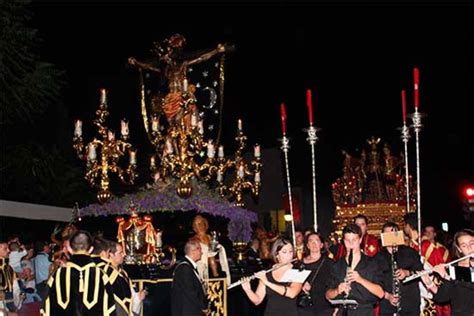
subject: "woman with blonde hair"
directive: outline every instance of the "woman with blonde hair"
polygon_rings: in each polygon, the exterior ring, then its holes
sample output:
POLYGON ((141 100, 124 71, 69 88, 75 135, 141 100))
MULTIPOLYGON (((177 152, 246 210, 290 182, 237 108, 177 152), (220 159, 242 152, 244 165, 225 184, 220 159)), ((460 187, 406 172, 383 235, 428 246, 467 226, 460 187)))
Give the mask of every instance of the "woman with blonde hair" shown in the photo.
POLYGON ((267 295, 267 303, 264 315, 269 316, 283 315, 288 316, 297 316, 298 312, 296 302, 296 297, 300 292, 302 287, 302 283, 289 283, 280 281, 285 273, 287 271, 293 267, 292 261, 295 256, 293 246, 287 239, 278 239, 273 244, 271 253, 275 263, 283 266, 270 272, 261 271, 255 275, 259 280, 259 284, 255 292, 251 289, 250 282, 250 278, 242 278, 242 287, 248 297, 254 305, 259 305, 267 295))

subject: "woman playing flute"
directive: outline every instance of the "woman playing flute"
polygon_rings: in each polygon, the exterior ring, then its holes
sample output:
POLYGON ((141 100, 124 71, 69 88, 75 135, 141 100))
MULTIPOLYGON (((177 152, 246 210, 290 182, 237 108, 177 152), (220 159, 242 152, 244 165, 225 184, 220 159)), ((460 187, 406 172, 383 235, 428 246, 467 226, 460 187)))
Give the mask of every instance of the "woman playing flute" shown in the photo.
POLYGON ((296 297, 300 292, 302 287, 302 283, 289 283, 280 281, 285 273, 287 271, 293 267, 292 262, 294 255, 294 251, 293 246, 290 241, 283 239, 279 239, 274 242, 271 253, 276 264, 287 264, 279 268, 269 272, 262 271, 257 273, 256 276, 260 281, 255 293, 251 288, 250 283, 250 278, 242 278, 242 287, 248 297, 255 305, 259 305, 267 295, 267 303, 264 315, 269 316, 285 315, 288 316, 298 316, 298 312, 296 302, 296 297))

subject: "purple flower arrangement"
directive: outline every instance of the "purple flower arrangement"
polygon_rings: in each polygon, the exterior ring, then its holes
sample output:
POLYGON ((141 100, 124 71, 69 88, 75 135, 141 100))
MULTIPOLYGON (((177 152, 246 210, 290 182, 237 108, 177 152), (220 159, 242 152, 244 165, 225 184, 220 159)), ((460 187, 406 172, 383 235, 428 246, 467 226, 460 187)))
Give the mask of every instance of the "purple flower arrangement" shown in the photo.
POLYGON ((166 182, 159 182, 141 189, 136 194, 127 194, 121 197, 115 197, 110 202, 103 204, 92 204, 85 207, 80 210, 80 217, 93 216, 126 215, 130 213, 130 205, 135 205, 137 213, 142 213, 184 211, 190 211, 194 210, 200 213, 207 213, 216 216, 221 216, 229 219, 229 238, 234 241, 250 241, 252 232, 251 223, 257 222, 258 218, 255 212, 236 206, 220 197, 216 192, 210 190, 206 185, 193 181, 193 194, 187 199, 183 199, 178 196, 176 192, 177 180, 173 180, 166 182))

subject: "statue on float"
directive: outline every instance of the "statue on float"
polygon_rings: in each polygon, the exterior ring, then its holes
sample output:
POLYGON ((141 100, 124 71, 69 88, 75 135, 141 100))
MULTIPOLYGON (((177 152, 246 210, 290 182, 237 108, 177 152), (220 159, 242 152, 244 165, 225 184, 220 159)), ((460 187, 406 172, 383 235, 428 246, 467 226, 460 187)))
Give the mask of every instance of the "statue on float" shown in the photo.
POLYGON ((217 239, 217 234, 215 231, 211 232, 212 236, 208 233, 209 225, 208 220, 200 215, 196 215, 193 221, 192 227, 195 234, 191 239, 199 240, 202 250, 202 255, 201 260, 197 262, 197 268, 199 274, 204 281, 209 280, 209 269, 212 274, 212 277, 218 277, 219 275, 218 266, 216 256, 218 256, 220 266, 222 271, 226 273, 227 284, 231 284, 229 264, 228 266, 227 254, 224 247, 220 245, 217 239))

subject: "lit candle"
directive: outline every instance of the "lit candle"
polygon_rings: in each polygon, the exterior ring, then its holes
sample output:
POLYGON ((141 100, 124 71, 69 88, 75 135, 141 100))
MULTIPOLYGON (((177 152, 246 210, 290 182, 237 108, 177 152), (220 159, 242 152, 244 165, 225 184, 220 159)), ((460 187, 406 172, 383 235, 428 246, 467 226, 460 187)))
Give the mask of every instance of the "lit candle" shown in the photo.
POLYGON ((156 163, 155 158, 156 157, 152 156, 150 158, 150 167, 154 169, 156 167, 156 163))
POLYGON ((115 134, 114 132, 109 130, 107 134, 109 142, 110 141, 114 141, 115 139, 115 134))
POLYGON ((211 140, 209 142, 208 140, 207 149, 207 154, 208 158, 214 158, 215 156, 214 144, 213 144, 211 140))
POLYGON ((240 165, 238 171, 238 175, 240 178, 244 178, 244 166, 242 165, 240 165))
POLYGON ((89 143, 88 150, 88 156, 89 160, 94 161, 95 161, 96 157, 97 157, 95 145, 93 143, 89 143))
POLYGON ((123 136, 127 136, 129 135, 129 131, 128 122, 126 119, 122 119, 124 120, 121 120, 121 135, 123 136))
POLYGON ((204 129, 203 122, 204 121, 200 120, 198 122, 199 133, 202 135, 204 134, 204 129))
POLYGON ((406 97, 405 90, 403 90, 401 91, 402 107, 402 112, 403 122, 405 125, 406 121, 406 97))
POLYGON ((106 89, 100 89, 100 94, 101 92, 100 99, 100 103, 102 104, 106 104, 107 102, 107 94, 106 89))
POLYGON ((222 145, 220 145, 218 149, 218 156, 219 158, 223 158, 224 156, 224 146, 222 145))
POLYGON ((197 115, 194 111, 191 116, 191 126, 194 127, 197 125, 197 115))
POLYGON ((283 103, 281 103, 281 108, 280 106, 281 113, 282 129, 283 135, 286 135, 286 115, 285 104, 283 103))
POLYGON ((260 149, 260 145, 256 144, 254 147, 254 156, 257 158, 259 158, 261 154, 260 149))
POLYGON ((173 147, 171 142, 169 138, 166 140, 165 149, 166 153, 168 154, 172 154, 173 152, 173 147))
POLYGON ((256 172, 254 178, 254 182, 256 183, 260 183, 261 181, 261 179, 260 172, 256 172))
POLYGON ((306 98, 308 110, 309 119, 309 123, 312 127, 313 123, 313 115, 312 98, 312 93, 310 89, 309 88, 306 92, 306 98))
POLYGON ((242 131, 242 120, 240 119, 238 119, 238 131, 242 131))
POLYGON ((83 136, 82 135, 82 121, 80 120, 76 120, 75 125, 74 136, 79 137, 83 136))
POLYGON ((223 171, 219 170, 217 172, 217 180, 220 184, 223 180, 223 177, 222 172, 223 171))
POLYGON ((186 92, 188 91, 188 80, 186 79, 184 79, 183 84, 183 91, 186 92))
POLYGON ((154 132, 158 132, 159 126, 159 119, 155 114, 152 118, 152 131, 154 132))
POLYGON ((414 73, 413 71, 414 79, 414 105, 416 110, 418 109, 419 105, 419 70, 418 68, 414 68, 414 73))
POLYGON ((136 165, 136 151, 132 150, 129 150, 129 154, 130 164, 132 165, 136 165))

